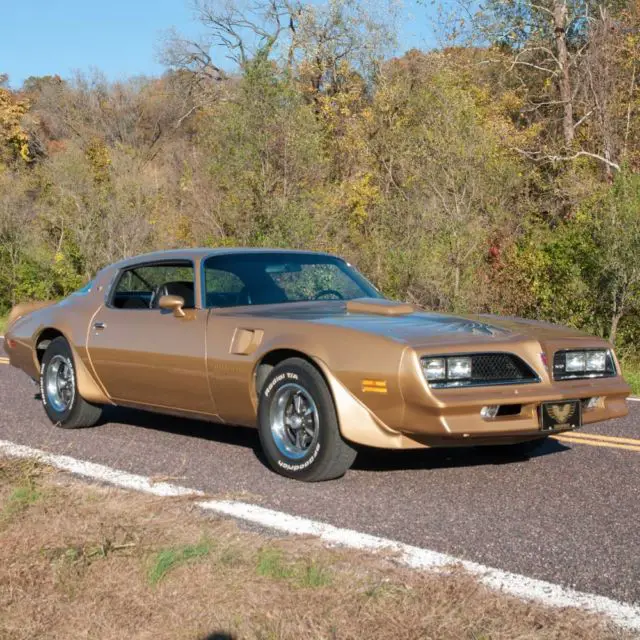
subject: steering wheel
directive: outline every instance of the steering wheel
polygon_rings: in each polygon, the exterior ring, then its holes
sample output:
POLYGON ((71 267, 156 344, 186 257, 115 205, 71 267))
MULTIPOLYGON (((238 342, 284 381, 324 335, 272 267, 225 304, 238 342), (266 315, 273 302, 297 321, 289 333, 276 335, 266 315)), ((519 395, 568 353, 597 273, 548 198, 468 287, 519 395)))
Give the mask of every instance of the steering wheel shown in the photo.
POLYGON ((335 296, 338 300, 344 300, 343 294, 334 289, 324 289, 319 292, 314 296, 313 300, 318 300, 323 297, 329 295, 335 296))

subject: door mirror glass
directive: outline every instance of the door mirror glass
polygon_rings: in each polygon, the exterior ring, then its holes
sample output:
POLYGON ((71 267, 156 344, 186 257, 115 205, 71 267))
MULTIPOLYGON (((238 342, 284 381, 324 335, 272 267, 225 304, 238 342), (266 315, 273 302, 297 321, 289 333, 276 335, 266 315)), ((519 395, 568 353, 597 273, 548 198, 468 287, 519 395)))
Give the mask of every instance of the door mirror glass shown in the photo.
POLYGON ((172 311, 174 316, 179 317, 184 317, 185 315, 183 308, 185 301, 181 296, 173 295, 164 295, 160 297, 158 304, 158 308, 172 311))

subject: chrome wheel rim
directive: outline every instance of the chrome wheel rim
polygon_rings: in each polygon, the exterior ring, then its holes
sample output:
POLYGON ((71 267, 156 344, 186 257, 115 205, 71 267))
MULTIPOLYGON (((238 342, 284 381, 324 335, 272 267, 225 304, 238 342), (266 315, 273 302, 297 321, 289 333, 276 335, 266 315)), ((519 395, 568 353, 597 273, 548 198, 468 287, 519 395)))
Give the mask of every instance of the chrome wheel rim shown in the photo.
POLYGON ((303 458, 317 442, 319 429, 319 418, 316 405, 310 394, 300 385, 293 383, 286 383, 277 390, 271 406, 270 415, 271 432, 275 443, 279 451, 288 458, 297 459, 303 458))
POLYGON ((62 413, 72 406, 75 394, 75 379, 72 361, 67 357, 62 355, 55 355, 48 363, 45 373, 44 385, 47 401, 52 408, 57 412, 62 413))

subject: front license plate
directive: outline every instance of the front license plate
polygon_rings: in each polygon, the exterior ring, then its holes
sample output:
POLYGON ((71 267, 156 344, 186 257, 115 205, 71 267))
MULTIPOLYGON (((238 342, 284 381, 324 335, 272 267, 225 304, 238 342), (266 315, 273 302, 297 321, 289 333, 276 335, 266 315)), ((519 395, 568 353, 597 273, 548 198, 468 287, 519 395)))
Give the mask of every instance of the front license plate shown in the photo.
POLYGON ((581 425, 581 404, 580 400, 569 400, 565 401, 543 403, 540 410, 541 418, 540 428, 544 431, 548 431, 570 429, 578 429, 581 425))

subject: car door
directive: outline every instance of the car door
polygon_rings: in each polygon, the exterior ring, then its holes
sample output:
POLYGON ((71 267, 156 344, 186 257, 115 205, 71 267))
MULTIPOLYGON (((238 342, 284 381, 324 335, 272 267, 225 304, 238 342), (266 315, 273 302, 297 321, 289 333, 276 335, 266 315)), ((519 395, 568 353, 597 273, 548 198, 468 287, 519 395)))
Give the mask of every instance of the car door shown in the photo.
POLYGON ((118 274, 105 303, 91 321, 87 343, 90 363, 107 392, 116 403, 132 404, 215 415, 215 407, 211 395, 207 378, 205 354, 205 340, 207 309, 196 308, 194 292, 194 264, 188 260, 147 264, 140 264, 125 268, 118 274), (185 298, 184 315, 180 318, 171 311, 158 308, 159 296, 169 293, 185 298))

